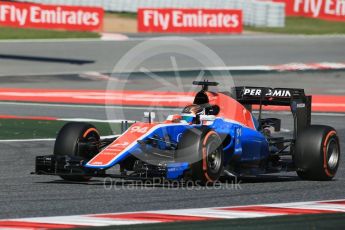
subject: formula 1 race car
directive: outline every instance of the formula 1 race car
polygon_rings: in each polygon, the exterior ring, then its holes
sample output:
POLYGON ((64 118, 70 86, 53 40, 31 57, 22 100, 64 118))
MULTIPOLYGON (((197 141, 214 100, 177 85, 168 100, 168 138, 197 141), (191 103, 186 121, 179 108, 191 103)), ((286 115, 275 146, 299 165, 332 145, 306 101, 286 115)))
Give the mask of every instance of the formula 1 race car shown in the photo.
POLYGON ((169 180, 187 180, 198 181, 202 184, 214 182, 226 176, 257 175, 287 171, 296 171, 299 177, 306 180, 331 180, 337 172, 340 156, 340 149, 338 137, 334 128, 321 125, 311 125, 311 96, 306 96, 303 89, 292 89, 256 87, 236 87, 232 92, 212 92, 207 89, 212 86, 218 86, 216 82, 201 81, 192 83, 202 87, 201 91, 196 94, 193 104, 189 105, 183 109, 182 113, 169 116, 166 121, 158 123, 153 122, 149 115, 148 122, 139 122, 135 123, 119 136, 108 139, 101 139, 98 131, 93 125, 78 122, 66 124, 60 131, 56 139, 53 156, 37 156, 35 174, 44 175, 57 175, 65 180, 74 181, 86 181, 93 177, 107 177, 131 179, 146 179, 159 177, 169 180), (289 106, 293 116, 294 129, 290 138, 280 135, 281 125, 281 120, 277 118, 262 118, 262 107, 267 105, 272 106, 289 106), (119 170, 113 174, 107 174, 105 171, 119 164, 119 170), (259 108, 258 120, 254 117, 251 111, 253 105, 259 108))

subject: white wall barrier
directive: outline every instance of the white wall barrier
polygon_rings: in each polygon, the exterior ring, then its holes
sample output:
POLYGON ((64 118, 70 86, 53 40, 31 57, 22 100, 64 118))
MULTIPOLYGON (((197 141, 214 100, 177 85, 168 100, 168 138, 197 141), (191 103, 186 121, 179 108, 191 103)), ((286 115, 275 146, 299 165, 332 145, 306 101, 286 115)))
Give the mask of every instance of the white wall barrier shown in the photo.
POLYGON ((31 2, 47 4, 75 5, 84 6, 96 6, 103 7, 106 11, 121 12, 137 12, 137 8, 189 8, 222 9, 243 9, 243 16, 244 24, 257 27, 285 27, 285 4, 276 2, 257 0, 18 0, 24 2, 31 2))

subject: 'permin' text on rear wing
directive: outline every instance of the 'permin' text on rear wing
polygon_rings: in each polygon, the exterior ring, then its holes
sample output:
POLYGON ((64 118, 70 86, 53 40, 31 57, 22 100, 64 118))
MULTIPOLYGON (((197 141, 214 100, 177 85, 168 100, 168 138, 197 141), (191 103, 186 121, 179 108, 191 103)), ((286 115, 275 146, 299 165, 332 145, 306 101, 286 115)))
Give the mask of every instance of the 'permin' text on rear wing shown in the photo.
POLYGON ((291 97, 292 95, 289 89, 278 89, 264 88, 266 89, 258 88, 248 88, 246 87, 243 92, 243 96, 256 96, 260 97, 264 95, 266 97, 291 97))

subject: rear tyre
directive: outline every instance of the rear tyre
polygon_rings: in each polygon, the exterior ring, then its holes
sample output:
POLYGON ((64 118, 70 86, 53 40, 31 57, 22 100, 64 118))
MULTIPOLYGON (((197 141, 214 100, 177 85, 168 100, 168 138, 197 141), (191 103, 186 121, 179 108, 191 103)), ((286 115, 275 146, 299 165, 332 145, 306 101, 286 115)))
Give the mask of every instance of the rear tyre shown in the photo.
POLYGON ((318 125, 312 125, 299 135, 296 141, 294 157, 294 161, 296 168, 297 173, 300 178, 306 180, 318 180, 316 181, 330 180, 334 177, 337 171, 339 165, 340 157, 340 150, 339 139, 336 132, 333 127, 318 125))
MULTIPOLYGON (((96 153, 90 152, 85 149, 79 148, 78 143, 79 141, 86 142, 96 142, 100 141, 100 136, 98 130, 92 125, 87 123, 77 122, 72 122, 66 124, 59 132, 55 143, 54 150, 54 155, 61 155, 78 156, 86 160, 90 160, 96 153)), ((65 175, 60 178, 69 181, 87 181, 91 179, 91 177, 82 176, 76 175, 65 175)))
POLYGON ((193 181, 202 185, 206 185, 218 181, 220 177, 223 172, 224 166, 224 156, 221 138, 216 132, 207 128, 194 128, 186 131, 183 134, 178 144, 176 155, 176 161, 181 162, 188 162, 190 165, 190 171, 189 176, 193 181))

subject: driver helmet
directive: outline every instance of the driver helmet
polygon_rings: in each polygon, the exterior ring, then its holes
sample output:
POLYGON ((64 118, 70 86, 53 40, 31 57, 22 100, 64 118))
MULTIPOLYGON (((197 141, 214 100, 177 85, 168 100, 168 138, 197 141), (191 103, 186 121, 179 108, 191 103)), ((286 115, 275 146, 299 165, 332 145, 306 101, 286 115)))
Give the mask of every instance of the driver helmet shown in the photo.
POLYGON ((197 123, 198 118, 199 116, 204 114, 204 108, 202 106, 194 104, 193 104, 185 107, 182 111, 182 120, 183 120, 189 123, 197 123))

